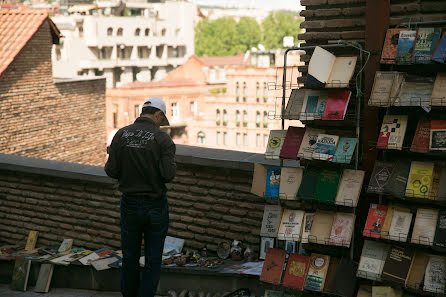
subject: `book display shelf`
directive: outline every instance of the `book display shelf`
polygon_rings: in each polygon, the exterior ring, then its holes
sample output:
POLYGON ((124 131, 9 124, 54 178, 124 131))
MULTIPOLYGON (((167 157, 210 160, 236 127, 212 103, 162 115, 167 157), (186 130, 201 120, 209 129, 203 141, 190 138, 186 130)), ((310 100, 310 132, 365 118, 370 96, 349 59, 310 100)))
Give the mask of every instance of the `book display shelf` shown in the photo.
POLYGON ((388 29, 381 56, 381 70, 376 72, 370 99, 368 105, 380 107, 381 127, 377 140, 369 144, 373 149, 378 150, 378 156, 370 180, 365 188, 368 193, 375 196, 376 203, 371 204, 362 234, 365 240, 360 260, 357 276, 372 281, 376 285, 392 287, 411 296, 446 296, 446 64, 446 21, 437 22, 411 23, 412 27, 388 29))

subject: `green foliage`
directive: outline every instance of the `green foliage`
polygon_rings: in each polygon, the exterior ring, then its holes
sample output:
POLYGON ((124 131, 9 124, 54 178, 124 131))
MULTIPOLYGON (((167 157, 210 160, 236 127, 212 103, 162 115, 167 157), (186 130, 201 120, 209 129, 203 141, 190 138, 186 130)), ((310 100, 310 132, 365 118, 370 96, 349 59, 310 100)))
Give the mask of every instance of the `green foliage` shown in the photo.
POLYGON ((236 28, 237 30, 237 37, 236 35, 237 43, 237 48, 238 52, 245 52, 253 47, 257 47, 260 42, 261 38, 261 29, 259 24, 254 18, 250 17, 242 17, 237 24, 236 28))
POLYGON ((266 49, 274 49, 283 48, 283 37, 288 36, 293 36, 296 42, 298 33, 300 32, 300 25, 301 19, 295 14, 287 12, 279 11, 272 12, 262 21, 263 35, 262 43, 266 49))
POLYGON ((204 20, 199 22, 195 30, 195 51, 198 56, 218 56, 233 55, 237 54, 236 36, 237 34, 237 23, 233 19, 225 17, 226 18, 220 18, 213 21, 204 20))

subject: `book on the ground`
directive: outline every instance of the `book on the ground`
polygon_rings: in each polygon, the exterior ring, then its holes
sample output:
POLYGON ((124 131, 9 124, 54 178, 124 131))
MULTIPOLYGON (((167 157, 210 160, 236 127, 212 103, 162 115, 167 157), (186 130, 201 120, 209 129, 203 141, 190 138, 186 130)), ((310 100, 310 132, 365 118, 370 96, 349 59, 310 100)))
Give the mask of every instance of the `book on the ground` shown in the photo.
POLYGON ((277 237, 278 229, 282 214, 282 209, 280 206, 276 205, 265 205, 261 229, 260 234, 260 236, 269 237, 277 237))
MULTIPOLYGON (((303 224, 302 237, 301 242, 304 243, 308 243, 309 241, 309 237, 311 230, 314 218, 315 213, 310 213, 306 212, 304 216, 303 224)), ((445 227, 446 229, 446 226, 445 227)))
POLYGON ((357 138, 344 137, 340 137, 340 138, 337 145, 332 162, 339 163, 349 164, 354 154, 357 142, 357 138))
POLYGON ((400 31, 397 49, 396 58, 396 64, 410 64, 412 60, 412 53, 415 41, 416 35, 416 31, 412 30, 402 30, 404 31, 400 31))
POLYGON ((418 290, 422 284, 426 268, 429 260, 429 256, 425 253, 420 251, 416 251, 413 258, 412 265, 407 276, 405 286, 414 289, 418 290))
POLYGON ((411 151, 413 152, 426 153, 429 151, 430 135, 430 125, 431 127, 430 119, 423 117, 418 122, 414 137, 412 143, 410 150, 411 151))
POLYGON ((358 268, 357 276, 363 278, 380 281, 382 272, 387 255, 390 248, 390 245, 380 242, 369 240, 365 240, 362 251, 358 268))
POLYGON ((34 291, 40 293, 47 293, 49 290, 50 285, 54 268, 54 264, 50 264, 44 263, 45 264, 41 264, 36 284, 34 291))
POLYGON ((359 287, 357 295, 357 297, 372 297, 372 286, 363 284, 362 283, 359 287))
POLYGON ((280 182, 279 193, 280 198, 290 200, 296 200, 296 196, 299 188, 302 181, 303 173, 303 168, 282 167, 281 170, 280 182))
POLYGON ((337 267, 336 272, 333 279, 329 285, 328 292, 337 296, 353 297, 355 291, 356 283, 356 275, 358 267, 358 264, 345 257, 343 257, 337 267))
POLYGON ((274 238, 268 237, 261 237, 261 242, 259 254, 259 259, 265 259, 266 255, 266 251, 270 248, 274 248, 274 238))
POLYGON ((429 292, 440 294, 443 294, 445 290, 446 277, 446 257, 434 255, 430 255, 428 263, 425 274, 423 290, 429 292))
POLYGON ((25 248, 25 251, 30 251, 34 250, 36 245, 39 232, 37 231, 30 231, 28 236, 27 241, 25 248))
POLYGON ((313 291, 323 291, 326 276, 328 269, 330 258, 330 256, 326 255, 316 254, 312 253, 310 259, 309 267, 305 283, 305 289, 313 291))
POLYGON ((395 60, 397 52, 398 43, 399 37, 399 33, 405 29, 399 28, 395 28, 393 29, 388 29, 386 35, 381 57, 381 63, 384 64, 395 64, 395 60))
POLYGON ((311 166, 307 166, 309 167, 306 167, 303 173, 302 182, 300 183, 300 187, 299 187, 297 196, 302 199, 313 199, 315 198, 315 194, 317 182, 318 180, 319 170, 317 167, 311 166))
POLYGON ((265 191, 265 198, 275 198, 279 197, 280 184, 281 168, 279 167, 272 167, 274 168, 269 168, 267 171, 267 175, 265 191))
POLYGON ((184 239, 170 236, 166 236, 163 249, 163 254, 172 254, 181 253, 184 243, 184 239))
POLYGON ((270 130, 270 133, 266 150, 265 155, 265 159, 279 159, 280 152, 284 141, 287 130, 270 130))
POLYGON ((339 185, 335 201, 335 205, 342 205, 352 207, 356 207, 358 202, 362 187, 365 175, 365 171, 362 170, 344 169, 342 175, 339 185))
POLYGON ((254 168, 253 179, 251 189, 251 193, 258 196, 263 197, 264 197, 266 186, 267 174, 268 170, 268 166, 262 165, 263 164, 254 163, 254 168))
POLYGON ((299 158, 308 159, 312 159, 312 157, 314 150, 315 149, 318 137, 319 134, 323 134, 325 131, 321 129, 316 129, 307 127, 305 132, 304 137, 298 152, 298 156, 299 158))
POLYGON ((71 249, 71 248, 73 244, 73 239, 64 239, 61 244, 58 250, 59 253, 65 252, 71 249))
POLYGON ((446 72, 438 72, 435 80, 434 85, 431 96, 431 105, 434 106, 446 106, 446 72))
POLYGON ((340 168, 324 168, 319 171, 317 180, 316 185, 315 194, 315 198, 317 201, 330 204, 334 204, 338 190, 340 179, 341 179, 342 171, 340 168))
POLYGON ((441 251, 446 251, 446 210, 443 209, 439 210, 439 211, 436 228, 434 238, 433 247, 436 249, 443 250, 441 251))
POLYGON ((339 138, 337 135, 319 134, 317 140, 312 156, 312 158, 317 160, 332 161, 333 159, 336 148, 339 138))
POLYGON ((432 120, 431 123, 430 140, 430 144, 429 148, 430 150, 439 151, 445 151, 446 149, 446 120, 432 120))
POLYGON ((308 271, 310 258, 308 256, 295 254, 296 253, 290 253, 285 273, 283 279, 283 286, 302 291, 305 283, 305 279, 308 271))
POLYGON ((394 149, 401 150, 403 146, 403 142, 406 130, 408 117, 407 115, 385 115, 383 121, 380 132, 379 131, 379 136, 377 144, 377 148, 384 149, 394 149))
POLYGON ((311 243, 322 244, 329 244, 329 240, 335 214, 334 212, 324 211, 316 211, 312 224, 310 233, 307 240, 311 243))
POLYGON ((336 271, 340 262, 340 258, 330 257, 328 268, 326 275, 324 287, 323 291, 324 293, 328 293, 328 290, 330 286, 331 285, 336 273, 336 271))
POLYGON ((437 209, 418 208, 417 211, 413 230, 411 239, 411 243, 432 246, 435 234, 437 224, 438 214, 439 213, 437 209))
POLYGON ((433 26, 428 28, 418 28, 417 31, 415 43, 413 51, 412 62, 420 64, 427 64, 432 63, 431 57, 439 41, 440 37, 441 29, 438 27, 434 28, 433 26))
POLYGON ((434 51, 431 58, 433 60, 432 61, 440 63, 446 63, 446 32, 443 32, 442 38, 440 40, 437 44, 437 46, 434 51))
POLYGON ((370 206, 365 226, 363 233, 363 236, 368 237, 376 238, 380 238, 381 231, 387 214, 388 208, 386 205, 374 204, 370 204, 370 206))
POLYGON ((389 238, 390 240, 406 242, 408 237, 410 227, 413 215, 409 209, 394 208, 393 212, 392 219, 389 231, 389 238))
POLYGON ((260 278, 261 281, 277 285, 281 283, 282 275, 283 270, 286 257, 286 252, 281 249, 269 248, 266 253, 266 256, 262 271, 260 278))
POLYGON ((427 199, 431 199, 430 192, 432 184, 434 168, 434 162, 427 162, 411 161, 411 167, 409 177, 406 189, 406 197, 422 198, 427 199))
POLYGON ((27 287, 29 275, 30 270, 31 260, 29 260, 24 257, 19 257, 15 259, 15 261, 11 283, 10 282, 10 287, 12 290, 25 291, 27 287))
POLYGON ((392 246, 390 249, 385 262, 382 273, 382 280, 388 281, 400 285, 404 285, 412 263, 414 252, 411 248, 407 247, 399 246, 392 246))
POLYGON ((305 91, 304 100, 302 106, 301 112, 299 118, 301 121, 314 120, 317 111, 319 100, 322 96, 321 95, 321 91, 317 90, 313 90, 307 89, 305 91))
POLYGON ((305 133, 305 128, 300 127, 296 127, 290 126, 287 131, 286 134, 284 142, 279 156, 283 159, 296 159, 300 147, 305 133))
POLYGON ((305 212, 301 210, 284 209, 280 223, 277 239, 281 240, 285 240, 300 241, 302 229, 302 224, 305 212))
POLYGON ((401 297, 402 295, 402 291, 401 289, 393 288, 389 286, 373 286, 372 289, 372 297, 401 297))
POLYGON ((433 88, 435 79, 429 76, 412 76, 406 75, 401 85, 400 90, 397 97, 392 105, 399 106, 415 106, 430 107, 433 88))
POLYGON ((410 170, 411 165, 409 161, 405 160, 400 160, 396 162, 396 163, 387 183, 385 184, 384 188, 384 192, 398 198, 404 198, 406 192, 406 188, 409 176, 410 170))
POLYGON ((87 255, 84 254, 86 250, 83 248, 81 248, 77 249, 73 249, 67 252, 61 254, 63 255, 49 260, 53 264, 63 265, 66 266, 70 264, 71 262, 82 259, 82 258, 87 255))
POLYGON ((404 77, 403 73, 395 71, 377 71, 375 75, 374 82, 368 104, 371 106, 376 106, 387 107, 391 106, 398 95, 401 85, 403 81, 404 77))
POLYGON ((395 163, 391 162, 383 161, 376 161, 374 167, 373 172, 372 172, 369 184, 367 191, 369 193, 383 194, 384 192, 384 187, 388 181, 392 173, 395 163))
POLYGON ((353 232, 355 220, 355 214, 351 213, 345 213, 337 212, 334 217, 329 242, 330 245, 349 247, 351 242, 351 239, 353 232))
POLYGON ((347 109, 352 92, 344 90, 334 90, 328 92, 328 96, 325 108, 322 116, 322 120, 343 120, 347 109))
POLYGON ((306 89, 292 89, 283 117, 285 119, 294 120, 298 120, 300 116, 300 112, 301 112, 305 94, 306 89))

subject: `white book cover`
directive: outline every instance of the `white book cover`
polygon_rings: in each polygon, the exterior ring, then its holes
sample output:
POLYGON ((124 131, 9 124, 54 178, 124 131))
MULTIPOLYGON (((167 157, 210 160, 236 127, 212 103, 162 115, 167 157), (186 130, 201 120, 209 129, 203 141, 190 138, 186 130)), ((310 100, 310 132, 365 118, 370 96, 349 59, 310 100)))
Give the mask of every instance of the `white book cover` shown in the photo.
POLYGON ((118 257, 113 255, 109 257, 96 260, 91 262, 91 265, 98 271, 105 270, 110 268, 108 265, 113 263, 120 259, 118 257))
POLYGON ((390 247, 390 245, 380 242, 368 240, 365 240, 364 243, 357 272, 357 276, 363 278, 380 281, 382 272, 390 247))
POLYGON ((350 57, 336 57, 329 77, 327 81, 326 87, 333 88, 343 88, 348 87, 350 79, 352 78, 355 68, 357 60, 357 56, 352 56, 350 57))
POLYGON ((309 238, 308 240, 311 230, 312 224, 314 219, 315 213, 305 213, 304 216, 302 232, 301 241, 303 243, 307 243, 309 242, 309 238))
POLYGON ((344 169, 343 172, 338 189, 337 196, 334 204, 347 206, 352 207, 356 207, 359 199, 365 175, 365 171, 362 170, 344 169))
POLYGON ((353 233, 355 218, 355 214, 349 213, 343 213, 337 212, 334 217, 330 237, 329 244, 339 246, 349 247, 351 242, 351 238, 353 233))
POLYGON ((60 246, 58 250, 59 254, 60 252, 64 252, 67 251, 71 249, 73 243, 73 239, 64 239, 60 246))
POLYGON ((395 78, 399 73, 395 71, 376 71, 374 81, 368 104, 371 106, 381 106, 386 107, 391 105, 391 99, 393 86, 395 78))
POLYGON ((303 220, 305 212, 301 210, 295 210, 285 209, 283 212, 278 233, 278 240, 285 240, 300 241, 301 237, 302 227, 303 220))
POLYGON ((280 152, 286 135, 287 130, 271 130, 270 133, 268 142, 265 154, 265 159, 279 159, 280 152))
POLYGON ((430 209, 418 208, 417 211, 415 220, 414 227, 412 234, 411 243, 432 246, 435 234, 437 224, 438 216, 438 209, 430 209))
POLYGON ((93 252, 88 255, 78 260, 84 265, 90 265, 92 261, 99 259, 100 257, 97 253, 93 252))
POLYGON ((307 127, 300 147, 297 155, 299 158, 308 159, 312 159, 312 157, 314 150, 315 149, 318 137, 319 134, 323 134, 325 131, 321 129, 316 129, 308 127, 307 127))
POLYGON ((321 134, 319 134, 317 140, 312 156, 312 158, 317 160, 332 161, 336 150, 337 144, 339 140, 339 136, 335 135, 321 134))
POLYGON ((184 239, 174 237, 170 236, 166 236, 163 250, 163 254, 172 254, 181 253, 184 243, 184 239))
POLYGON ((280 206, 276 205, 265 205, 264 209, 264 213, 262 223, 260 234, 260 236, 271 237, 277 237, 278 230, 282 214, 282 209, 280 206))
POLYGON ((400 211, 396 208, 393 212, 392 219, 389 231, 389 239, 392 240, 397 241, 406 242, 408 236, 412 218, 412 213, 408 212, 400 211))
POLYGON ((446 257, 434 255, 430 255, 429 261, 426 269, 424 281, 424 285, 423 290, 429 292, 435 293, 444 294, 446 281, 446 257))
POLYGON ((321 82, 325 83, 328 81, 331 71, 337 57, 330 52, 318 46, 317 45, 311 57, 308 68, 308 73, 321 82))
POLYGON ((302 180, 303 172, 303 168, 282 167, 281 170, 280 182, 279 191, 279 197, 283 199, 292 200, 297 200, 296 196, 300 185, 302 180))

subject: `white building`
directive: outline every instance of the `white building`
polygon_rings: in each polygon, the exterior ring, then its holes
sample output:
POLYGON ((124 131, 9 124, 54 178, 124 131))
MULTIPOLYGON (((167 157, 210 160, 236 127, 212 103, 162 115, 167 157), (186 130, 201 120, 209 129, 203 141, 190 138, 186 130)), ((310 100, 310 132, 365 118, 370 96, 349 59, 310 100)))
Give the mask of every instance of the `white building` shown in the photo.
POLYGON ((115 1, 103 1, 89 7, 81 7, 80 12, 76 12, 76 7, 70 8, 73 14, 65 16, 56 16, 52 18, 64 37, 59 44, 53 47, 53 77, 70 78, 80 76, 105 76, 107 80, 107 87, 118 87, 123 84, 135 81, 158 81, 165 77, 169 71, 184 63, 194 52, 194 23, 197 9, 195 4, 183 1, 168 1, 157 3, 151 3, 135 1, 125 3, 125 16, 114 16, 113 13, 120 4, 115 1))

